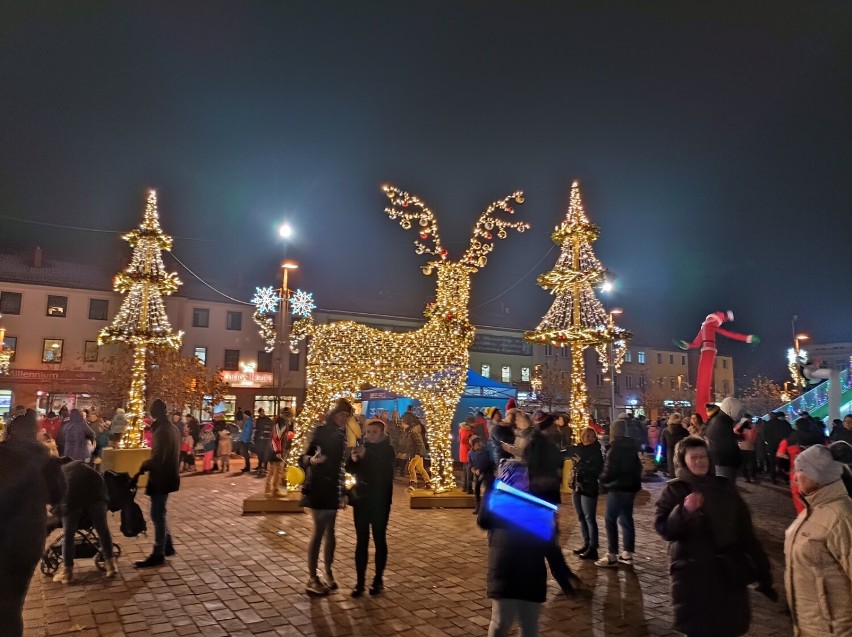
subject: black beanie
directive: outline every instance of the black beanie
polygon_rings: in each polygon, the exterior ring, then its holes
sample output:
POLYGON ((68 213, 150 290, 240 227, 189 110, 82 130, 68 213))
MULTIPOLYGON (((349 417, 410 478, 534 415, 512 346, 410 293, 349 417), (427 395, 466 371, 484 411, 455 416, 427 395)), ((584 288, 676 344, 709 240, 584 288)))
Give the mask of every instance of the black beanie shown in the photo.
POLYGON ((334 408, 331 410, 330 415, 334 415, 341 412, 346 412, 351 414, 353 410, 351 405, 345 398, 340 398, 337 402, 334 408))
POLYGON ((167 408, 165 403, 161 399, 157 399, 152 402, 150 408, 150 412, 152 416, 156 419, 167 419, 167 408))

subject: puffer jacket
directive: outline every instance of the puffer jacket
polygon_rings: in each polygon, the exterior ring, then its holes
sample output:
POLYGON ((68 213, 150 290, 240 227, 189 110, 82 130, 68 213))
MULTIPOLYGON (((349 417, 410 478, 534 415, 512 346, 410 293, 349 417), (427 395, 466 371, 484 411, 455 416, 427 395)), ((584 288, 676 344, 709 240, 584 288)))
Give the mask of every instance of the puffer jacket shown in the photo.
POLYGON ((572 490, 585 496, 596 498, 599 494, 599 478, 604 466, 603 450, 599 441, 595 440, 594 444, 588 445, 583 444, 575 447, 575 453, 572 471, 571 484, 572 490))
POLYGON ((641 490, 641 482, 642 466, 638 456, 638 447, 633 439, 628 437, 616 437, 605 456, 604 467, 599 479, 600 484, 605 492, 624 492, 635 493, 641 490))
POLYGON ((302 486, 302 498, 304 506, 314 509, 336 510, 345 493, 344 453, 346 441, 345 432, 339 429, 330 415, 323 424, 316 427, 312 434, 306 451, 301 460, 303 466, 307 468, 305 481, 302 486), (310 464, 310 457, 316 454, 318 448, 326 459, 320 464, 310 464))
POLYGON ((832 635, 852 635, 852 532, 852 504, 842 480, 838 480, 807 496, 800 496, 807 507, 787 529, 785 536, 785 586, 796 637, 822 637, 832 635))
POLYGON ((735 422, 733 418, 720 409, 707 423, 705 435, 708 443, 711 460, 714 465, 726 467, 739 467, 741 460, 739 446, 734 430, 735 422))

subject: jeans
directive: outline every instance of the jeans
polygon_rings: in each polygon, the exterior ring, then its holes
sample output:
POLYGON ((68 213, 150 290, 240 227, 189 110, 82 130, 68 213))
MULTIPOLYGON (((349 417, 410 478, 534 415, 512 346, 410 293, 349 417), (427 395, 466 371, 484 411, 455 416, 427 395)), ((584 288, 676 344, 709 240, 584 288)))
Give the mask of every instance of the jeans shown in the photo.
POLYGON ((492 599, 492 614, 487 637, 503 637, 508 636, 516 621, 520 624, 520 633, 522 637, 536 637, 538 633, 538 627, 541 604, 528 601, 504 598, 505 599, 492 599))
POLYGON ((409 462, 408 469, 410 482, 416 485, 419 473, 423 480, 427 487, 431 480, 431 478, 424 465, 424 458, 420 455, 413 455, 409 462))
POLYGON ((727 478, 733 481, 737 480, 736 479, 737 471, 736 467, 715 465, 715 471, 716 475, 722 477, 727 478))
POLYGON ((471 463, 467 462, 463 464, 463 485, 462 489, 465 493, 472 491, 472 476, 470 464, 471 463))
POLYGON ((633 507, 636 493, 613 491, 607 494, 605 514, 605 525, 607 533, 608 553, 613 554, 618 554, 618 527, 621 527, 623 535, 623 547, 626 552, 635 553, 635 532, 633 516, 633 507))
POLYGON ((151 504, 151 519, 154 525, 154 554, 163 554, 166 546, 171 540, 167 524, 167 506, 168 494, 153 494, 150 496, 151 504))
POLYGON ((327 573, 331 573, 336 543, 335 528, 337 509, 311 509, 314 525, 313 533, 308 546, 308 565, 309 577, 313 578, 317 576, 318 563, 320 547, 324 536, 325 540, 324 555, 324 566, 327 573))
POLYGON ((573 494, 573 501, 584 543, 591 548, 597 549, 599 545, 598 528, 596 517, 597 500, 597 496, 587 496, 574 491, 573 494))
POLYGON ((241 446, 241 453, 243 458, 245 462, 244 470, 246 471, 250 470, 250 452, 251 444, 247 442, 243 442, 241 446))
POLYGON ((81 516, 85 513, 89 515, 92 525, 99 539, 102 553, 105 559, 111 559, 113 555, 113 544, 107 521, 107 502, 98 502, 92 504, 85 510, 79 510, 68 512, 62 518, 64 539, 62 550, 63 561, 66 566, 72 567, 75 555, 75 538, 81 516))
POLYGON ((375 549, 375 580, 381 581, 387 563, 388 553, 386 534, 390 510, 390 504, 365 502, 354 505, 353 510, 356 538, 355 561, 357 586, 364 587, 366 574, 370 533, 371 527, 375 549))

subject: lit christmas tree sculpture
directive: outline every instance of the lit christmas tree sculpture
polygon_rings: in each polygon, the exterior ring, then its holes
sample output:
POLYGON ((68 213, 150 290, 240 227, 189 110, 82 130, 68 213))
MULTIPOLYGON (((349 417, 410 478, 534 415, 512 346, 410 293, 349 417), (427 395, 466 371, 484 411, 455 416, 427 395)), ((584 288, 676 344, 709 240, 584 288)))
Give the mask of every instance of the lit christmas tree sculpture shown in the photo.
POLYGON ((129 422, 120 444, 121 448, 137 448, 142 446, 142 433, 145 401, 146 361, 148 348, 153 346, 179 348, 183 332, 173 333, 166 312, 162 296, 174 293, 181 283, 176 274, 166 272, 162 257, 162 250, 171 250, 172 238, 164 233, 160 226, 157 208, 156 192, 152 190, 148 196, 143 222, 139 227, 122 237, 134 248, 130 264, 114 278, 114 291, 127 295, 111 325, 100 331, 98 344, 121 342, 129 344, 133 349, 133 362, 128 404, 129 412, 129 422))
POLYGON ((588 400, 583 351, 591 346, 597 349, 604 373, 609 369, 608 347, 612 346, 613 365, 617 373, 623 361, 630 333, 616 326, 596 295, 595 288, 605 281, 607 271, 594 254, 592 243, 599 237, 600 229, 590 222, 583 208, 578 181, 572 185, 569 209, 565 219, 554 231, 551 238, 562 250, 553 270, 540 276, 537 283, 556 297, 552 305, 536 329, 525 333, 525 338, 531 342, 559 347, 570 347, 572 355, 571 384, 571 421, 575 434, 579 435, 588 420, 588 400))

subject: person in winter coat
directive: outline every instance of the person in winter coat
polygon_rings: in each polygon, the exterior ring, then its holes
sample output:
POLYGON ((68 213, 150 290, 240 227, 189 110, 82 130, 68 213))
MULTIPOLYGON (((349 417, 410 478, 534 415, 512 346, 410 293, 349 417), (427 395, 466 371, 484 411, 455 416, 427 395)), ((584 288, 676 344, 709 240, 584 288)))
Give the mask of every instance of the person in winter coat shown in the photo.
POLYGON ((689 435, 688 431, 682 426, 682 418, 680 413, 673 413, 668 418, 666 427, 662 434, 662 438, 667 460, 667 472, 670 478, 675 475, 675 456, 677 443, 678 443, 689 435))
POLYGON ((701 437, 704 429, 704 421, 702 417, 698 412, 693 412, 695 413, 691 414, 687 428, 689 435, 701 437))
MULTIPOLYGON (((538 633, 538 625, 541 605, 546 600, 547 582, 546 556, 552 549, 553 541, 541 538, 494 514, 487 504, 478 511, 477 524, 488 532, 487 596, 492 599, 492 614, 488 633, 489 637, 507 637, 517 621, 520 625, 521 637, 535 637, 538 633)), ((512 472, 507 478, 507 484, 522 490, 522 472, 512 472)), ((488 492, 485 499, 492 497, 488 492)))
POLYGON ((95 442, 95 435, 78 409, 72 409, 69 414, 69 420, 62 427, 57 438, 57 444, 60 456, 67 456, 73 460, 90 461, 95 442))
POLYGON ((610 432, 612 443, 606 453, 604 467, 599 480, 601 487, 607 494, 605 518, 608 546, 608 553, 594 563, 597 567, 615 567, 621 564, 632 566, 635 549, 635 530, 633 516, 633 507, 635 495, 641 488, 641 478, 642 468, 635 441, 627 436, 625 419, 618 419, 611 425, 610 432), (623 533, 623 552, 618 553, 618 529, 620 525, 623 533))
POLYGON ((648 447, 650 452, 655 454, 658 445, 660 444, 662 436, 662 431, 656 421, 652 420, 648 423, 647 431, 648 447))
POLYGON ((383 593, 383 576, 388 557, 386 534, 392 501, 395 455, 384 430, 384 423, 377 418, 366 422, 364 445, 352 449, 346 464, 348 470, 356 479, 352 504, 356 536, 355 562, 356 568, 356 585, 352 592, 353 597, 360 597, 365 589, 366 571, 368 559, 369 540, 371 528, 375 547, 375 575, 369 592, 371 596, 383 593))
POLYGON ((735 435, 739 436, 740 442, 739 442, 743 475, 747 483, 751 483, 757 481, 756 462, 756 449, 758 442, 758 432, 751 421, 751 417, 747 416, 734 429, 735 435))
POLYGON ((245 409, 244 414, 243 426, 240 433, 241 453, 245 463, 242 472, 245 473, 250 472, 250 455, 254 429, 254 420, 251 412, 245 409))
POLYGON ((149 474, 145 493, 150 497, 150 516, 155 528, 153 550, 149 557, 134 563, 135 568, 148 568, 164 564, 165 557, 175 555, 175 550, 167 522, 167 503, 169 494, 178 491, 180 487, 180 473, 179 469, 181 440, 179 431, 169 420, 165 403, 158 398, 151 403, 150 412, 154 419, 151 428, 152 436, 151 457, 143 463, 133 480, 145 473, 149 474))
POLYGON ((749 583, 758 582, 758 589, 774 601, 779 597, 773 588, 769 561, 754 532, 750 513, 732 481, 713 475, 707 443, 698 437, 688 437, 679 443, 676 452, 676 478, 668 482, 655 506, 655 529, 661 537, 669 542, 669 568, 672 582, 671 591, 674 614, 674 629, 691 637, 737 637, 747 632, 750 624, 749 583))
POLYGON ((485 486, 485 492, 489 491, 494 481, 495 468, 493 464, 492 456, 486 448, 484 439, 472 435, 471 440, 471 450, 468 457, 474 481, 473 487, 473 491, 475 498, 475 503, 474 514, 478 514, 481 504, 481 496, 483 484, 485 486))
POLYGON ((104 575, 109 578, 115 577, 117 573, 116 564, 113 555, 113 543, 107 520, 107 508, 108 496, 104 478, 92 467, 80 461, 69 461, 66 457, 62 469, 67 485, 67 491, 60 508, 61 512, 63 533, 62 564, 53 578, 54 582, 68 584, 73 583, 73 575, 76 533, 82 516, 87 516, 96 531, 105 561, 104 566, 104 575))
POLYGON ((42 422, 42 426, 47 432, 49 434, 50 438, 55 440, 61 427, 62 419, 52 411, 49 411, 42 422))
POLYGON ((780 472, 777 456, 778 449, 782 441, 787 439, 792 434, 792 429, 783 412, 773 412, 764 426, 762 432, 762 436, 766 446, 767 461, 767 465, 769 476, 773 484, 777 484, 778 475, 783 479, 787 478, 782 466, 780 472))
POLYGON ((852 445, 852 414, 847 414, 840 425, 835 427, 831 432, 830 437, 830 442, 844 441, 852 445))
POLYGON ((572 551, 582 559, 598 560, 599 537, 596 514, 599 491, 599 478, 604 466, 603 449, 593 428, 585 428, 581 435, 581 444, 575 447, 571 483, 573 502, 584 544, 572 551))
POLYGON ((795 460, 796 479, 805 508, 787 530, 785 536, 785 584, 795 637, 822 637, 826 635, 852 635, 852 502, 841 479, 842 465, 833 459, 830 450, 817 444, 805 450, 795 460))
POLYGON ((472 494, 473 490, 472 486, 473 482, 469 458, 469 453, 471 449, 470 440, 473 434, 473 425, 475 421, 474 416, 469 416, 464 423, 459 426, 459 460, 463 466, 463 485, 462 489, 465 493, 472 494))
POLYGON ((202 427, 201 440, 203 454, 202 469, 205 473, 213 471, 216 450, 217 448, 216 435, 213 423, 207 423, 202 427))
POLYGON ((735 481, 737 472, 741 462, 738 440, 734 432, 734 427, 742 414, 743 408, 741 401, 729 396, 723 400, 720 408, 708 421, 705 433, 716 475, 728 478, 735 481))
POLYGON ((407 427, 406 436, 409 442, 409 451, 410 459, 408 463, 409 483, 409 489, 417 489, 418 473, 423 479, 425 488, 430 488, 431 477, 425 467, 424 461, 427 451, 422 424, 415 418, 414 424, 409 425, 403 419, 403 427, 407 427))
POLYGON ((233 444, 230 431, 227 429, 223 429, 219 435, 217 454, 220 471, 225 472, 229 471, 230 465, 230 457, 232 450, 233 444))
POLYGON ((527 415, 519 409, 515 408, 507 413, 505 422, 509 423, 513 428, 514 439, 511 443, 505 442, 501 443, 504 451, 508 452, 515 460, 523 460, 525 448, 529 442, 533 430, 531 421, 527 415))
POLYGON ((32 409, 18 416, 11 422, 15 437, 0 444, 0 539, 0 633, 13 637, 23 636, 23 607, 27 592, 37 564, 45 548, 47 521, 46 506, 60 504, 66 489, 66 483, 58 460, 50 457, 46 448, 36 438, 38 429, 36 415, 32 409))
POLYGON ((308 546, 308 569, 309 577, 305 592, 315 595, 325 595, 338 587, 334 579, 332 568, 336 543, 335 530, 337 511, 346 507, 344 476, 345 429, 347 422, 352 413, 352 405, 342 397, 329 413, 324 423, 316 427, 310 437, 306 452, 301 459, 301 465, 307 467, 307 475, 302 487, 302 500, 304 505, 311 510, 314 526, 313 533, 308 546), (319 549, 324 538, 325 544, 324 556, 325 580, 320 580, 318 572, 319 549))
MULTIPOLYGON (((489 442, 487 446, 492 455, 492 460, 499 474, 500 462, 505 459, 509 459, 513 458, 511 452, 506 449, 502 444, 513 445, 515 434, 513 424, 502 419, 498 422, 491 421, 489 432, 489 442)), ((499 410, 494 411, 499 415, 499 410)))
POLYGON ((802 512, 805 506, 799 494, 799 486, 795 478, 796 473, 795 466, 795 461, 798 455, 806 449, 815 445, 822 446, 826 443, 823 430, 811 420, 806 413, 796 420, 794 432, 787 439, 782 441, 778 448, 777 456, 788 462, 790 467, 789 482, 791 494, 797 514, 802 512))
POLYGON ((837 441, 829 444, 829 449, 835 461, 843 465, 842 480, 850 497, 852 497, 852 445, 844 441, 837 441))
POLYGON ((290 414, 282 412, 273 426, 271 444, 271 456, 269 460, 265 491, 266 497, 280 497, 284 495, 280 490, 285 463, 290 445, 290 439, 288 435, 291 430, 291 423, 290 414))
POLYGON ((257 417, 254 428, 253 440, 256 454, 258 458, 257 475, 262 475, 267 468, 268 462, 272 454, 271 442, 272 436, 272 431, 274 424, 270 417, 267 416, 262 408, 258 408, 258 417, 257 417))

